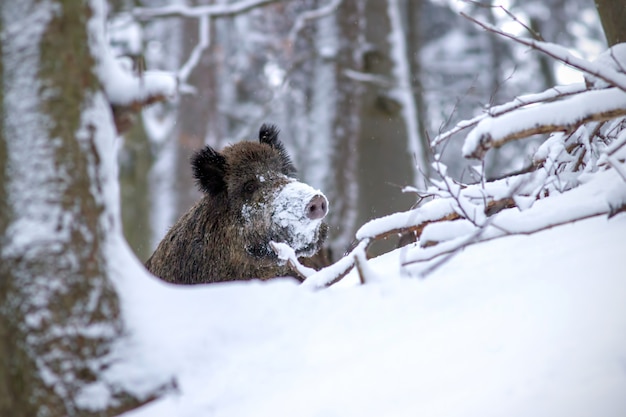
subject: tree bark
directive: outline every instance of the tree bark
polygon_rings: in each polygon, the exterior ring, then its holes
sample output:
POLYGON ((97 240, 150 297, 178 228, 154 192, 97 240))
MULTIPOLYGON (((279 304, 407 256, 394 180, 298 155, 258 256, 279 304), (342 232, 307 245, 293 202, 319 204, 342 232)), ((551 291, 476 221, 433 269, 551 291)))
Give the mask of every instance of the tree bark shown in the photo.
POLYGON ((601 21, 604 30, 608 45, 612 46, 618 43, 626 42, 626 14, 626 1, 622 0, 596 0, 595 2, 601 21))

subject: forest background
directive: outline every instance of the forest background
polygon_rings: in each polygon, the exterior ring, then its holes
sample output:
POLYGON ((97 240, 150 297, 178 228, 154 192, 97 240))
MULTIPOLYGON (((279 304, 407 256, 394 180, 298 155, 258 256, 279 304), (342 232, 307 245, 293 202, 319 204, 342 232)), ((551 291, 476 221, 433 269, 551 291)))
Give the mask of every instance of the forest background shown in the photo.
MULTIPOLYGON (((587 58, 597 56, 607 45, 593 0, 510 1, 473 3, 453 1, 346 1, 303 0, 289 2, 271 1, 242 13, 214 14, 202 24, 200 9, 193 12, 171 7, 132 10, 135 4, 119 2, 108 23, 117 54, 140 60, 143 67, 177 72, 183 69, 188 90, 176 98, 148 108, 120 143, 122 207, 125 235, 139 258, 145 260, 173 222, 199 198, 189 167, 189 156, 205 144, 219 148, 236 141, 253 139, 261 122, 277 123, 302 180, 325 192, 332 206, 328 217, 330 236, 327 245, 331 262, 351 248, 356 230, 368 220, 411 208, 420 199, 404 187, 419 187, 432 175, 430 139, 459 121, 473 117, 487 106, 509 101, 520 94, 541 91, 558 84, 581 81, 581 75, 546 56, 485 31, 457 13, 461 8, 477 19, 527 35, 528 29, 511 19, 509 12, 546 40, 568 47, 587 58)), ((483 166, 487 177, 493 178, 528 167, 528 152, 540 142, 514 143, 489 153, 483 166)), ((459 135, 439 151, 453 178, 472 182, 470 163, 458 157, 463 137, 459 135)), ((377 251, 394 246, 395 240, 377 251)))

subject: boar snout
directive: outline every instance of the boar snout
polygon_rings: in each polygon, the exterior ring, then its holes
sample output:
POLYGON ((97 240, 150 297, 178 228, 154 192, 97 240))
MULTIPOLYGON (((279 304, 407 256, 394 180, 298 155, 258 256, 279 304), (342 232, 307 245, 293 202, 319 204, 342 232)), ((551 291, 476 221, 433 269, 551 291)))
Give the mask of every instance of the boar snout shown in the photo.
POLYGON ((308 204, 306 208, 306 216, 311 220, 315 220, 324 218, 327 213, 328 204, 327 200, 323 195, 319 194, 313 197, 308 204))

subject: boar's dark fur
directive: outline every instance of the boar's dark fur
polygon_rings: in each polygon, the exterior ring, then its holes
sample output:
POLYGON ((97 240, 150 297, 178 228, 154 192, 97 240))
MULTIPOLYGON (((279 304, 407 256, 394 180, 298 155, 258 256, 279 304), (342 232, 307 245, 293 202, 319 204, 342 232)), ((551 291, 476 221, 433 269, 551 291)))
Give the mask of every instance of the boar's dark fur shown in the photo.
MULTIPOLYGON (((258 215, 246 219, 244 207, 266 207, 274 192, 293 180, 295 169, 278 136, 278 130, 273 125, 262 125, 259 134, 259 142, 241 142, 230 146, 219 152, 208 146, 196 153, 192 158, 193 173, 203 196, 168 232, 145 265, 151 272, 168 282, 190 284, 249 279, 256 278, 264 279, 288 275, 296 276, 284 262, 280 261, 269 245, 269 241, 288 242, 288 230, 278 229, 271 223, 271 214, 262 209, 258 215)), ((320 249, 327 233, 327 226, 320 221, 314 239, 298 256, 311 256, 320 249)))

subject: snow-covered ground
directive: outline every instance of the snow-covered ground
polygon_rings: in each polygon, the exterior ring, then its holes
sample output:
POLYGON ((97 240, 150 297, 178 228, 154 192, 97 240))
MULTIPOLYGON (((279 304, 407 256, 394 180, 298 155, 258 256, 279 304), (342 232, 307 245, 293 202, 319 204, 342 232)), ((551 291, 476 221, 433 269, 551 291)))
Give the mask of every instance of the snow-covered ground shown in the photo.
POLYGON ((125 417, 274 416, 605 416, 626 416, 626 213, 607 219, 605 215, 525 236, 504 237, 470 246, 424 280, 400 275, 401 249, 369 262, 380 281, 361 286, 349 286, 313 291, 286 280, 177 287, 146 279, 124 283, 125 306, 135 338, 136 389, 171 375, 177 380, 178 389, 125 417))

